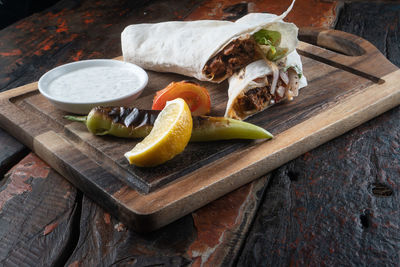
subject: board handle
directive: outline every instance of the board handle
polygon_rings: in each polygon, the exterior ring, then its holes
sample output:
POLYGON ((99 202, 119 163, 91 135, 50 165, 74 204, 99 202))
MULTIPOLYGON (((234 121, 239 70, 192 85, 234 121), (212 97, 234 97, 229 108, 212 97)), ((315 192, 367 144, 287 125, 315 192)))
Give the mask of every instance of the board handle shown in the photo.
POLYGON ((314 47, 299 45, 298 50, 300 54, 344 70, 368 79, 376 83, 383 83, 382 77, 399 69, 394 65, 372 44, 368 41, 358 36, 352 34, 337 30, 325 28, 320 28, 304 27, 299 30, 299 40, 306 43, 312 44, 314 47), (319 50, 314 48, 319 46, 319 50))
POLYGON ((371 51, 371 49, 376 49, 372 44, 357 36, 344 32, 336 30, 324 28, 315 28, 307 27, 299 29, 299 40, 321 47, 322 47, 347 56, 361 56, 366 54, 366 51, 371 51))

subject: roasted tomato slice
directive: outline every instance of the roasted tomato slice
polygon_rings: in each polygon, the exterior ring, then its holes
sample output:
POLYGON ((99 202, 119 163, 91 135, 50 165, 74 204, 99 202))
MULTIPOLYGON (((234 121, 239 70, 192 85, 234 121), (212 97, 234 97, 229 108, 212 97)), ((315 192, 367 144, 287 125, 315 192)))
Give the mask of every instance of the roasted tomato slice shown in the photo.
POLYGON ((154 110, 162 110, 165 106, 166 102, 177 98, 181 98, 185 100, 189 107, 191 111, 193 116, 204 115, 209 114, 211 105, 210 97, 207 89, 194 82, 190 81, 183 81, 179 82, 174 82, 170 83, 167 87, 157 92, 154 98, 152 108, 154 110))

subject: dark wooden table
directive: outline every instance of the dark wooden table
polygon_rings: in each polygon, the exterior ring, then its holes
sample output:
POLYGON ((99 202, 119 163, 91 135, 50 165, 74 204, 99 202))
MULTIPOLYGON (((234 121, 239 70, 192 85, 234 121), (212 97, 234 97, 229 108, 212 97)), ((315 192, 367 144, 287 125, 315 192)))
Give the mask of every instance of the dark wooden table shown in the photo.
MULTIPOLYGON (((398 266, 400 261, 400 108, 398 107, 311 151, 253 182, 153 233, 139 234, 129 230, 88 198, 12 137, 0 129, 0 266, 17 266, 66 265, 70 266, 125 265, 146 266, 215 265, 264 266, 343 265, 398 266)), ((121 55, 120 34, 123 28, 129 24, 172 20, 217 19, 234 20, 249 12, 262 12, 281 13, 291 1, 271 1, 257 2, 197 0, 189 1, 147 1, 63 0, 43 11, 36 13, 9 26, 0 31, 0 92, 38 80, 43 73, 60 64, 83 59, 116 57, 121 55)), ((297 0, 294 9, 286 19, 300 26, 331 27, 358 35, 370 41, 395 64, 400 67, 399 28, 400 4, 393 2, 356 1, 349 2, 297 0)))

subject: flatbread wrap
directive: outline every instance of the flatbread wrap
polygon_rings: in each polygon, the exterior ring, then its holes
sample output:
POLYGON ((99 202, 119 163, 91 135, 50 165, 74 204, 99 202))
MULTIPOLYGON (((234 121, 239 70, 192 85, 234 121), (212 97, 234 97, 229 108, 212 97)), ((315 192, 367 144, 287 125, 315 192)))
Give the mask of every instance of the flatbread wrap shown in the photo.
POLYGON ((265 60, 259 60, 250 64, 233 75, 229 79, 228 100, 225 117, 228 117, 243 120, 255 114, 264 110, 270 106, 283 100, 287 99, 291 100, 298 95, 298 90, 307 85, 307 81, 302 72, 302 65, 300 57, 295 50, 285 58, 281 59, 276 62, 278 69, 278 73, 273 73, 277 71, 269 65, 265 60))
POLYGON ((145 69, 161 72, 171 72, 193 77, 203 81, 221 82, 248 64, 264 57, 273 62, 285 56, 294 50, 297 44, 297 36, 298 28, 293 24, 282 21, 293 6, 294 1, 285 13, 278 15, 263 13, 252 13, 245 16, 235 22, 211 20, 187 21, 175 21, 151 24, 141 24, 131 25, 125 28, 121 35, 122 52, 124 60, 139 65, 145 69))

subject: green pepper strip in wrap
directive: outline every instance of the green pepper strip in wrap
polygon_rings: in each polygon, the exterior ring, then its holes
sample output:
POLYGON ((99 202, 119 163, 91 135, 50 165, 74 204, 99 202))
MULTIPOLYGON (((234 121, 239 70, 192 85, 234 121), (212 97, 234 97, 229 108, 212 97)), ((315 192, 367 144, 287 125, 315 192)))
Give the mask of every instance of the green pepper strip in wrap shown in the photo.
POLYGON ((253 37, 256 42, 260 45, 261 49, 265 54, 268 60, 272 61, 276 61, 282 58, 287 55, 288 49, 286 48, 279 47, 279 46, 281 42, 281 36, 280 32, 276 31, 272 31, 264 29, 263 29, 255 33, 254 33, 253 37))
MULTIPOLYGON (((160 112, 155 110, 140 110, 136 108, 120 107, 94 107, 87 116, 74 116, 68 115, 63 118, 71 120, 85 123, 89 131, 96 135, 109 135, 126 138, 143 138, 149 134, 153 126, 155 120, 160 112)), ((192 135, 190 141, 194 142, 235 139, 269 139, 274 136, 264 129, 253 124, 233 119, 221 117, 199 116, 193 116, 193 126, 192 135)))

